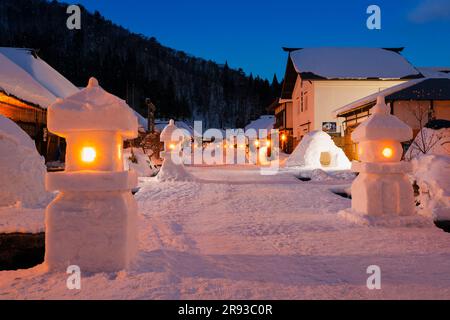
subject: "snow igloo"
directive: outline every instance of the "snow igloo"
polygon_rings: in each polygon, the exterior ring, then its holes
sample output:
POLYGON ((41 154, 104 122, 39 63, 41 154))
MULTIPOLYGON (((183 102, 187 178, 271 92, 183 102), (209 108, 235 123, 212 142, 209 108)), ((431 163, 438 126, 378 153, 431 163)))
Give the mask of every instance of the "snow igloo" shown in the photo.
POLYGON ((351 168, 351 163, 341 148, 337 147, 331 137, 323 131, 318 130, 310 132, 304 136, 300 143, 286 161, 286 166, 289 167, 299 166, 314 169, 319 168, 323 168, 347 170, 351 168))
POLYGON ((46 168, 44 159, 38 152, 32 139, 15 123, 9 119, 0 115, 0 207, 13 205, 18 202, 25 207, 38 207, 45 206, 50 194, 45 191, 45 178, 46 168))

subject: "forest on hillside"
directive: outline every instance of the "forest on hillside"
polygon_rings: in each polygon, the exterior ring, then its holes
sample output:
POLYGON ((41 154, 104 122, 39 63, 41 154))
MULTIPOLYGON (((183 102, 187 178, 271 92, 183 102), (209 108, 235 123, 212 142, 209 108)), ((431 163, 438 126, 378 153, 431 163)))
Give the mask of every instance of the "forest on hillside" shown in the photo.
POLYGON ((82 26, 80 30, 70 30, 66 28, 67 12, 67 4, 56 1, 36 0, 0 0, 0 46, 35 48, 37 54, 77 86, 86 86, 89 76, 95 76, 106 90, 124 99, 137 111, 146 116, 145 98, 149 97, 157 107, 157 117, 164 118, 170 117, 187 120, 203 120, 208 127, 241 127, 265 112, 266 107, 279 95, 280 85, 275 76, 271 83, 267 80, 245 74, 242 69, 230 69, 227 64, 220 65, 215 62, 192 56, 184 52, 163 46, 155 38, 133 33, 104 18, 99 12, 91 13, 81 6, 82 16, 82 26))

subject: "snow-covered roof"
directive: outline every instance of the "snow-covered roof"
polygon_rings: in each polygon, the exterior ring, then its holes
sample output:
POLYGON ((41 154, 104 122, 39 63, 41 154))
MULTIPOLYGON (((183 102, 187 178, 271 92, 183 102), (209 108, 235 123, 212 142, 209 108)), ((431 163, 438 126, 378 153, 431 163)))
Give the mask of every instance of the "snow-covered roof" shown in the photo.
POLYGON ((411 86, 418 83, 423 82, 424 78, 420 79, 415 79, 405 82, 399 84, 385 89, 381 91, 374 93, 343 106, 334 110, 333 113, 335 117, 345 112, 352 110, 361 106, 366 105, 372 103, 377 100, 377 96, 386 96, 390 94, 411 86))
POLYGON ((0 90, 23 101, 46 108, 58 98, 64 98, 79 91, 72 83, 36 55, 32 50, 28 49, 0 47, 0 90))
POLYGON ((333 111, 333 115, 336 117, 340 115, 361 107, 372 104, 376 101, 378 96, 386 97, 387 100, 401 100, 402 93, 408 94, 410 96, 404 97, 407 101, 413 97, 410 94, 413 90, 415 94, 423 93, 423 99, 430 100, 442 100, 445 94, 445 98, 448 98, 450 94, 450 75, 446 77, 414 79, 394 86, 390 87, 357 100, 333 111))
POLYGON ((246 126, 245 127, 245 131, 249 130, 250 129, 255 129, 258 133, 258 130, 263 129, 267 130, 267 133, 270 134, 270 130, 273 129, 275 122, 275 116, 271 115, 263 115, 257 119, 252 121, 246 126))
POLYGON ((319 47, 317 48, 304 48, 290 52, 290 57, 296 72, 306 79, 310 78, 321 79, 396 79, 421 77, 420 72, 411 65, 398 51, 380 48, 352 47, 319 47))
POLYGON ((418 70, 427 78, 450 78, 450 67, 417 67, 418 70))

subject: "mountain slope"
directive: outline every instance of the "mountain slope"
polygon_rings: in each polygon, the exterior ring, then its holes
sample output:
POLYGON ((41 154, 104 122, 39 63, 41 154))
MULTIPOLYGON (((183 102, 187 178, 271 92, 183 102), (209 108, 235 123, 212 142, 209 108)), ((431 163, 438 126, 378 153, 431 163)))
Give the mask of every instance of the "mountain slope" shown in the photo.
POLYGON ((157 116, 191 120, 203 120, 206 126, 217 127, 242 127, 250 120, 262 114, 280 90, 278 82, 274 81, 272 85, 266 80, 245 75, 242 70, 235 70, 228 68, 227 64, 221 66, 213 62, 191 56, 183 52, 162 46, 156 39, 133 33, 105 19, 98 12, 90 13, 81 6, 82 10, 81 30, 67 30, 66 25, 66 11, 67 5, 56 1, 49 2, 44 0, 1 0, 0 5, 0 46, 26 47, 38 50, 38 55, 60 72, 77 86, 85 86, 90 75, 97 77, 104 88, 124 99, 139 112, 146 116, 145 98, 150 97, 157 107, 157 116))

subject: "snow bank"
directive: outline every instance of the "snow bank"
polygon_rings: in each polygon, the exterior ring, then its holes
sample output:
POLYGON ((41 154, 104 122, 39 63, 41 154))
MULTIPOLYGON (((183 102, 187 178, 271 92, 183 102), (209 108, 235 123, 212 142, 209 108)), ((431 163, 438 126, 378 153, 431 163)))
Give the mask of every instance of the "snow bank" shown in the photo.
POLYGON ((0 115, 0 206, 7 206, 12 205, 19 201, 24 207, 38 207, 46 204, 51 196, 45 191, 44 181, 46 170, 44 158, 39 155, 37 151, 34 143, 28 135, 17 125, 12 121, 0 115))
POLYGON ((123 152, 124 170, 129 171, 127 170, 132 170, 136 172, 139 177, 149 177, 153 176, 157 173, 157 169, 153 166, 150 159, 149 160, 149 155, 145 154, 142 149, 136 148, 130 149, 132 148, 126 148, 123 152), (132 159, 134 154, 134 163, 132 159))
POLYGON ((39 233, 45 231, 44 224, 44 208, 35 208, 33 209, 20 207, 18 204, 13 206, 5 207, 0 207, 0 234, 5 233, 39 233))
POLYGON ((289 157, 286 162, 287 167, 299 166, 311 168, 329 168, 346 170, 350 169, 351 164, 342 149, 336 146, 330 136, 326 133, 322 131, 313 131, 305 135, 300 143, 289 157), (330 162, 328 166, 323 166, 321 163, 321 155, 329 153, 330 158, 330 162))
POLYGON ((419 188, 419 195, 417 199, 419 203, 419 212, 425 215, 433 217, 433 220, 450 220, 450 156, 446 155, 422 155, 412 160, 413 168, 413 176, 419 188))

